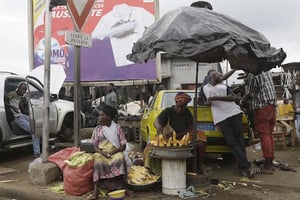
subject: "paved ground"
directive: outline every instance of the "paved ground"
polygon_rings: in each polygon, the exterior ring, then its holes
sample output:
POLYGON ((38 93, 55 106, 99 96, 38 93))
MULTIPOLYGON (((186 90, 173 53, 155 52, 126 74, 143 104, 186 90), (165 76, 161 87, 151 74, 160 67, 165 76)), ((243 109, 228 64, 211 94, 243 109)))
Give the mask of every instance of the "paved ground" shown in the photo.
MULTIPOLYGON (((278 161, 290 164, 298 170, 298 172, 284 171, 277 168, 274 175, 256 175, 250 182, 246 182, 247 185, 241 184, 239 175, 235 169, 235 164, 233 160, 229 159, 224 160, 210 159, 206 159, 206 166, 211 169, 211 178, 217 179, 220 181, 233 181, 237 184, 230 188, 228 183, 222 183, 223 188, 211 185, 209 187, 203 188, 197 188, 197 192, 203 189, 210 195, 208 199, 217 200, 221 199, 224 200, 238 199, 245 200, 259 199, 268 200, 296 200, 300 199, 300 176, 299 169, 300 147, 289 147, 285 150, 277 150, 275 155, 278 161)), ((62 182, 61 180, 47 186, 42 186, 32 185, 29 180, 28 165, 32 161, 31 150, 25 149, 21 149, 16 151, 0 153, 0 167, 5 170, 10 169, 16 170, 16 172, 6 173, 0 173, 0 200, 7 199, 33 200, 38 199, 56 200, 63 199, 69 200, 70 199, 86 199, 86 195, 78 197, 54 193, 49 191, 49 187, 62 182), (5 183, 1 183, 1 181, 12 181, 5 183)), ((165 195, 158 191, 150 191, 146 192, 134 192, 132 196, 125 199, 141 199, 150 200, 159 199, 168 200, 181 199, 177 196, 173 196, 165 195)), ((247 148, 249 160, 257 159, 261 159, 261 152, 252 148, 247 148)), ((199 193, 199 197, 192 199, 202 199, 207 196, 199 193)))

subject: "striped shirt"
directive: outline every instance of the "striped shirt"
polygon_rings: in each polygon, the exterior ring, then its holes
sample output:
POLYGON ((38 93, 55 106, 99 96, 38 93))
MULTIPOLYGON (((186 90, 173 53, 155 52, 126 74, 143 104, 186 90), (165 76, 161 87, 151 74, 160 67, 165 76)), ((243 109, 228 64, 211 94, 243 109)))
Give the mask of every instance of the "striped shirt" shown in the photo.
POLYGON ((273 81, 271 72, 262 72, 261 74, 255 75, 249 73, 247 79, 248 77, 248 93, 250 96, 250 100, 249 105, 250 103, 250 109, 253 110, 257 109, 262 108, 268 105, 268 104, 276 106, 276 94, 275 87, 273 81))

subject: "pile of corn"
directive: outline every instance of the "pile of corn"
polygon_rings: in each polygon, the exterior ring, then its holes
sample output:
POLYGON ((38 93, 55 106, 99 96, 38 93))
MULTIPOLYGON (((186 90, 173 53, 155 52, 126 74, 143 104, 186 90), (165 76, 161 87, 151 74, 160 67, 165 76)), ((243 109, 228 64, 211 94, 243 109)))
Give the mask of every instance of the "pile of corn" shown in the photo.
POLYGON ((157 181, 160 177, 155 175, 147 168, 143 166, 132 165, 129 171, 128 176, 128 183, 134 185, 145 185, 153 183, 157 181))
POLYGON ((155 140, 151 140, 150 143, 150 144, 154 146, 165 147, 181 147, 186 146, 191 143, 192 139, 192 137, 190 133, 189 132, 186 134, 179 140, 176 138, 176 134, 174 131, 172 137, 166 138, 164 138, 162 134, 159 134, 156 138, 155 140))
POLYGON ((79 151, 81 152, 76 152, 72 154, 68 160, 64 160, 64 162, 70 167, 74 167, 72 168, 79 167, 86 165, 88 162, 93 160, 94 159, 94 155, 90 153, 86 153, 83 151, 79 151))

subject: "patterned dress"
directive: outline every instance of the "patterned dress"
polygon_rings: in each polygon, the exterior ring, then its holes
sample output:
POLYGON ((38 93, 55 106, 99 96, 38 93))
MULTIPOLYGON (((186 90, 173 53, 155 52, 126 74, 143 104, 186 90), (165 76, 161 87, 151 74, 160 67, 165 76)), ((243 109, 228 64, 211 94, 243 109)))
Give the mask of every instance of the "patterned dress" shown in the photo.
MULTIPOLYGON (((126 174, 126 164, 124 158, 123 152, 118 152, 113 155, 109 158, 104 157, 103 155, 99 153, 95 153, 94 160, 94 164, 93 181, 95 182, 99 180, 100 179, 108 179, 116 177, 121 175, 126 174)), ((108 151, 109 152, 114 149, 117 148, 105 137, 104 132, 102 126, 97 126, 94 130, 92 137, 92 142, 95 146, 104 151, 108 151)), ((120 146, 126 144, 126 141, 124 133, 119 125, 117 125, 117 132, 114 133, 117 134, 119 140, 120 146)))

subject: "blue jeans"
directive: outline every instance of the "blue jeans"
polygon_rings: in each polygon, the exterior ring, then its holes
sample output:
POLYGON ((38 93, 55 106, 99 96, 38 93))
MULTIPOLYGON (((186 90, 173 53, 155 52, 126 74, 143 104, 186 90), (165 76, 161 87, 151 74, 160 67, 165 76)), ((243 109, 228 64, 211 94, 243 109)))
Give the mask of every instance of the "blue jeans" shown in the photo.
POLYGON ((24 114, 20 115, 21 116, 16 117, 15 121, 19 127, 26 131, 26 132, 30 133, 32 137, 32 141, 33 147, 34 155, 36 155, 40 154, 40 138, 36 137, 34 133, 32 131, 30 125, 29 116, 24 114))

